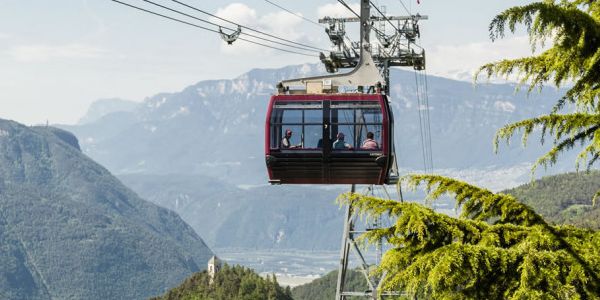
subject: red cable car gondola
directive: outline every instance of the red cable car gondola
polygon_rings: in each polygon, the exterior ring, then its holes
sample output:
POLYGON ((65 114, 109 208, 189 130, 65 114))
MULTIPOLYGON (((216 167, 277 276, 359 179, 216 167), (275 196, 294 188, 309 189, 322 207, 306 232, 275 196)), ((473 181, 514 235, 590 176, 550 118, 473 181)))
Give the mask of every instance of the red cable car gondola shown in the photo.
MULTIPOLYGON (((265 130, 265 155, 270 184, 394 184, 398 179, 398 173, 394 150, 393 133, 393 117, 387 96, 382 91, 382 83, 388 90, 388 83, 382 76, 373 60, 369 40, 370 22, 361 22, 360 57, 353 70, 347 73, 312 77, 282 81, 278 86, 278 93, 271 97, 267 111, 265 130), (351 86, 357 93, 338 93, 351 86)), ((338 64, 328 61, 325 55, 320 56, 329 69, 334 70, 338 64)), ((367 19, 369 15, 368 6, 362 5, 361 16, 367 19)))
POLYGON ((393 116, 386 96, 381 94, 327 94, 273 95, 269 103, 265 129, 265 152, 270 184, 377 184, 393 183, 397 178, 389 175, 394 161, 393 144, 393 116))

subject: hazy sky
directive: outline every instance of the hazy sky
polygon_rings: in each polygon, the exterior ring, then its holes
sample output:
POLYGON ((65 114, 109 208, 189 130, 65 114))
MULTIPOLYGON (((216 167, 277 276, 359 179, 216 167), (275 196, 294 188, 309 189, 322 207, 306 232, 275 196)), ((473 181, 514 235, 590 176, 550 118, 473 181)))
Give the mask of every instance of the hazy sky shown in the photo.
MULTIPOLYGON (((159 92, 178 91, 189 85, 204 79, 233 78, 253 68, 273 68, 306 62, 317 63, 319 58, 288 54, 247 44, 241 41, 228 46, 218 35, 137 11, 108 0, 0 0, 0 118, 10 119, 27 124, 46 123, 75 123, 85 112, 90 103, 97 99, 116 97, 138 101, 159 92)), ((444 0, 421 0, 421 4, 404 0, 405 5, 412 11, 429 16, 429 20, 421 22, 422 43, 427 52, 428 73, 463 79, 475 68, 483 63, 503 57, 515 57, 529 54, 528 41, 521 33, 491 45, 486 28, 494 15, 508 7, 529 2, 510 0, 444 0)), ((263 0, 218 1, 180 0, 191 5, 260 30, 271 32, 278 36, 323 48, 329 48, 329 42, 322 28, 282 11, 263 0)), ((348 13, 335 0, 270 0, 312 20, 328 15, 348 13)), ((402 15, 407 14, 399 0, 375 0, 376 5, 385 5, 389 14, 402 15)), ((142 7, 152 7, 141 0, 121 0, 142 7)), ((174 8, 183 8, 170 0, 153 0, 174 8)), ((358 1, 345 0, 357 8, 358 1)))

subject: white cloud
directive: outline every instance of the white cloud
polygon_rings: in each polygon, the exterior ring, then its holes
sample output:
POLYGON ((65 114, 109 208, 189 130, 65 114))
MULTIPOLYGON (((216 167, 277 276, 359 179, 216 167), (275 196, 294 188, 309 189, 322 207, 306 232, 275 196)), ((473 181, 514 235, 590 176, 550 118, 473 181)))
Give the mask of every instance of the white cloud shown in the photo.
MULTIPOLYGON (((245 4, 241 3, 232 3, 223 8, 219 8, 215 14, 217 16, 231 21, 237 23, 252 27, 256 25, 258 19, 256 11, 245 4)), ((232 25, 225 22, 219 20, 215 18, 212 18, 211 21, 218 23, 232 25)))
MULTIPOLYGON (((217 10, 217 16, 251 28, 282 38, 293 41, 298 41, 305 38, 304 34, 297 30, 298 26, 303 21, 299 18, 295 17, 286 12, 280 12, 259 16, 255 10, 245 4, 239 3, 232 3, 225 7, 217 10)), ((222 43, 221 49, 224 53, 234 55, 241 55, 270 53, 273 51, 262 46, 239 40, 230 45, 222 43)), ((242 34, 242 38, 281 48, 282 46, 258 39, 242 34)), ((277 38, 266 36, 250 30, 242 28, 242 32, 280 42, 277 38)), ((212 22, 224 25, 230 28, 234 28, 235 26, 217 19, 218 18, 211 18, 212 22)), ((232 31, 224 30, 226 34, 232 31)))
POLYGON ((11 35, 6 33, 0 32, 0 40, 5 39, 7 39, 11 37, 11 35))
MULTIPOLYGON (((333 4, 328 4, 321 6, 317 8, 317 15, 320 19, 327 16, 332 17, 356 17, 353 13, 340 3, 335 3, 333 4)), ((360 13, 360 3, 350 3, 346 2, 356 13, 360 13)))
POLYGON ((494 103, 494 107, 498 110, 506 112, 514 112, 516 109, 516 107, 512 102, 508 101, 497 101, 494 103))
MULTIPOLYGON (((479 42, 460 45, 441 45, 432 47, 426 51, 427 68, 429 74, 452 78, 460 80, 473 81, 473 76, 479 67, 487 63, 505 59, 518 58, 532 55, 530 44, 527 36, 517 36, 515 37, 502 39, 495 42, 479 42)), ((536 53, 540 51, 545 49, 538 49, 536 53)))
POLYGON ((49 45, 34 45, 18 46, 11 48, 8 52, 14 59, 20 62, 42 62, 57 59, 88 59, 101 57, 107 53, 107 51, 96 47, 80 44, 68 44, 66 45, 51 46, 49 45))
POLYGON ((302 23, 302 19, 295 17, 284 11, 280 11, 280 12, 268 14, 260 18, 259 22, 261 26, 267 29, 269 33, 273 33, 274 35, 283 37, 289 40, 295 41, 303 37, 303 33, 296 30, 297 26, 298 26, 302 23))

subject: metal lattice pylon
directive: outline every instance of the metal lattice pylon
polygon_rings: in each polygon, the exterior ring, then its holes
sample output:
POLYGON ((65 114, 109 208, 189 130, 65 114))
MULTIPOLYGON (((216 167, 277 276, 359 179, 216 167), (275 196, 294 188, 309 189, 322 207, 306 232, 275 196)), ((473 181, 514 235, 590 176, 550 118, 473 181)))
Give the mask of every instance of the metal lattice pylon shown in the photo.
MULTIPOLYGON (((348 296, 363 297, 374 300, 390 296, 398 296, 403 293, 396 291, 383 291, 381 287, 387 273, 384 273, 380 276, 373 276, 370 271, 372 267, 376 267, 381 261, 381 256, 383 244, 381 240, 376 244, 376 252, 375 263, 369 264, 358 244, 355 238, 366 231, 355 231, 356 216, 353 211, 352 204, 347 204, 344 222, 344 226, 340 256, 340 263, 338 273, 336 291, 336 300, 340 300, 347 299, 348 296), (364 291, 350 291, 345 289, 345 283, 351 251, 359 261, 359 270, 363 275, 368 285, 368 289, 364 291)), ((374 195, 374 186, 367 187, 367 194, 374 195)), ((372 227, 367 230, 381 227, 380 221, 377 221, 372 227)), ((351 193, 355 192, 355 185, 352 184, 351 193)), ((384 185, 382 186, 388 198, 390 198, 384 185)), ((401 200, 401 192, 399 196, 401 200)))

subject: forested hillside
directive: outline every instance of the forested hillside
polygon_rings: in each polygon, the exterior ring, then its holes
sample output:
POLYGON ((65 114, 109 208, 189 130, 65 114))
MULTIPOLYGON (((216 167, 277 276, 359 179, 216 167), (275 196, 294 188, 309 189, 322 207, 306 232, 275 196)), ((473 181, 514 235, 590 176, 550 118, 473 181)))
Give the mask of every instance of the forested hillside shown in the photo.
POLYGON ((592 204, 592 199, 594 195, 600 188, 600 171, 592 171, 588 172, 570 173, 545 177, 532 183, 523 185, 506 191, 511 194, 524 203, 531 206, 547 220, 559 224, 568 224, 595 229, 600 229, 600 207, 592 204))
MULTIPOLYGON (((332 271, 324 276, 309 283, 296 287, 292 289, 292 295, 294 300, 329 300, 335 298, 337 282, 337 277, 338 271, 332 271)), ((349 270, 346 275, 345 290, 348 291, 366 291, 368 288, 364 275, 358 271, 354 270, 349 270)), ((349 297, 352 299, 364 299, 364 297, 349 297)))
POLYGON ((197 273, 187 279, 179 286, 169 291, 164 296, 153 298, 153 300, 184 300, 188 299, 203 300, 292 300, 290 288, 283 288, 278 284, 274 275, 263 278, 250 269, 240 266, 231 266, 225 265, 215 275, 214 281, 210 284, 210 277, 207 271, 197 273))
POLYGON ((0 299, 143 299, 163 292, 193 273, 203 269, 212 253, 198 235, 173 212, 143 200, 122 184, 105 169, 81 153, 76 137, 65 131, 49 127, 27 127, 11 121, 0 120, 0 299))

